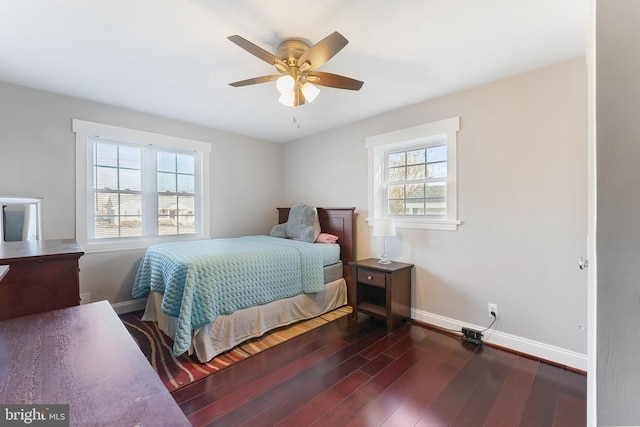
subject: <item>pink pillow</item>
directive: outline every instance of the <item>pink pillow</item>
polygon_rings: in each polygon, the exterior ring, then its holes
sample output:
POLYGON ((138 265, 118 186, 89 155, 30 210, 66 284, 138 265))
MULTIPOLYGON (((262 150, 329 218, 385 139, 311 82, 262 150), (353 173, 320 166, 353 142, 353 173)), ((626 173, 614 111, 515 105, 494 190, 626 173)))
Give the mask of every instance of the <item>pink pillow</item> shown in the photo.
POLYGON ((335 243, 338 241, 338 237, 334 235, 327 233, 320 233, 318 237, 315 241, 317 243, 335 243))

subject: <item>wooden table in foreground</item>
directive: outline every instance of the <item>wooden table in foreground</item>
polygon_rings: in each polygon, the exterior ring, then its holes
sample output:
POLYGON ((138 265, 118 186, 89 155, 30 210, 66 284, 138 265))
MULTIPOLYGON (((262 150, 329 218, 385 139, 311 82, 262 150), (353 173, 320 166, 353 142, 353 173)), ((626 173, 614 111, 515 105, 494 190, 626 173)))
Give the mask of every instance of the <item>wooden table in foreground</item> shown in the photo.
POLYGON ((108 302, 100 302, 0 321, 0 404, 68 404, 70 426, 189 426, 190 424, 108 302))

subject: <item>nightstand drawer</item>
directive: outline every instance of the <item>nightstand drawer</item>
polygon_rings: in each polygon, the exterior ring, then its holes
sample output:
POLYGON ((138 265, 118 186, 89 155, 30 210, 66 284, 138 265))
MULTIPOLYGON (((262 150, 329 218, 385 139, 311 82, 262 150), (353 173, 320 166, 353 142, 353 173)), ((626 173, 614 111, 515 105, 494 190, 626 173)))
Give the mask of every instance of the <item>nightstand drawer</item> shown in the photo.
POLYGON ((362 269, 358 269, 357 278, 357 282, 384 288, 385 286, 385 280, 386 274, 382 272, 378 272, 370 270, 362 269))

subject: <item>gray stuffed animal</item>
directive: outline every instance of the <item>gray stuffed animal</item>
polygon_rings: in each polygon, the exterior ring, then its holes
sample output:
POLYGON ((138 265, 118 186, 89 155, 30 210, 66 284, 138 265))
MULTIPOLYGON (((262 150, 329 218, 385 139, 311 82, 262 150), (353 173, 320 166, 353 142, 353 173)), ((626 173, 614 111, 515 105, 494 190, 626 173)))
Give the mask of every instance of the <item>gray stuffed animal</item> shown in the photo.
POLYGON ((270 234, 274 237, 286 238, 304 241, 305 242, 314 243, 321 231, 316 207, 303 204, 299 204, 292 207, 290 210, 287 222, 273 227, 270 234))

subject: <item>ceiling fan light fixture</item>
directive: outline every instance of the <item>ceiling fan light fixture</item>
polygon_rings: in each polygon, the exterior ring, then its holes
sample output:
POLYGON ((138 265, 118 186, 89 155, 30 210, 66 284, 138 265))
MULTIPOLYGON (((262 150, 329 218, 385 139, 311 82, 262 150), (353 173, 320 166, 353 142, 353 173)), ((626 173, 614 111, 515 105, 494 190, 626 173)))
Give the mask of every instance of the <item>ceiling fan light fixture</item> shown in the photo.
POLYGON ((281 72, 285 72, 288 71, 288 67, 283 63, 277 61, 273 64, 276 69, 281 72))
POLYGON ((280 103, 288 107, 293 107, 294 105, 295 96, 293 91, 288 92, 290 93, 285 93, 280 96, 278 100, 280 103))
POLYGON ((316 85, 340 89, 359 90, 364 82, 344 76, 320 71, 316 71, 341 50, 349 41, 336 31, 311 46, 304 39, 292 38, 283 40, 278 47, 275 54, 268 51, 238 35, 228 36, 229 40, 256 57, 274 66, 279 73, 247 79, 231 83, 232 87, 239 87, 275 81, 277 90, 280 94, 279 103, 294 109, 294 124, 300 125, 295 116, 297 107, 314 100, 318 95, 320 91, 316 85))
POLYGON ((314 101, 318 95, 320 91, 317 87, 312 84, 308 82, 306 82, 302 85, 301 90, 306 100, 306 101, 310 103, 314 101))
POLYGON ((283 75, 276 80, 276 87, 279 93, 284 96, 289 94, 293 95, 293 91, 295 84, 294 78, 290 75, 283 75))
POLYGON ((299 71, 303 73, 307 71, 311 68, 311 63, 308 61, 306 61, 299 66, 299 71))

